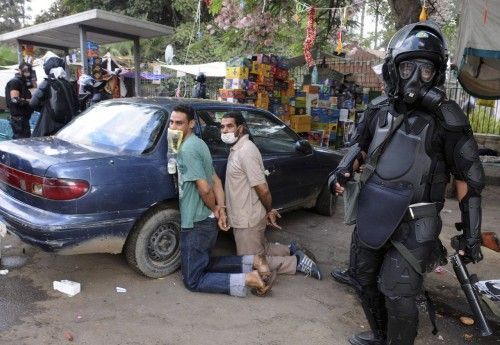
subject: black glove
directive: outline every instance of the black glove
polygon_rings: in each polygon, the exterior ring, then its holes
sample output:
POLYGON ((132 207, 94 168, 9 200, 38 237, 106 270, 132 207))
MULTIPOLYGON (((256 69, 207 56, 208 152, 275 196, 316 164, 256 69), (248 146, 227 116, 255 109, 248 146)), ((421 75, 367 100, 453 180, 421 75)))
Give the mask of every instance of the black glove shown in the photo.
POLYGON ((464 251, 465 254, 462 257, 464 264, 471 263, 469 262, 476 263, 483 259, 483 255, 481 251, 481 245, 482 243, 481 238, 468 238, 463 234, 454 236, 451 240, 452 247, 458 252, 460 250, 464 251))
POLYGON ((338 168, 331 173, 328 180, 328 183, 331 193, 335 193, 336 183, 338 183, 342 186, 344 186, 351 177, 347 177, 344 175, 350 173, 350 171, 346 168, 338 168))
POLYGON ((27 106, 29 105, 29 101, 25 100, 27 99, 22 99, 18 97, 12 97, 10 101, 12 104, 17 105, 21 107, 27 106))

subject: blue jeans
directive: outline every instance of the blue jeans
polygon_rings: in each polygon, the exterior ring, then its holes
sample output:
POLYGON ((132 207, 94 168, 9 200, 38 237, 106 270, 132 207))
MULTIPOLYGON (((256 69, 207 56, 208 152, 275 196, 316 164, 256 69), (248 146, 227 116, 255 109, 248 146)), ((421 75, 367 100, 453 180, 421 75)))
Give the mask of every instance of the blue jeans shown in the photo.
POLYGON ((195 222, 192 229, 182 229, 181 234, 181 268, 183 277, 183 281, 187 289, 191 291, 214 293, 222 293, 239 296, 244 296, 246 292, 243 273, 248 272, 252 269, 253 256, 227 256, 211 257, 211 250, 215 245, 218 233, 216 218, 208 218, 202 221, 195 222))

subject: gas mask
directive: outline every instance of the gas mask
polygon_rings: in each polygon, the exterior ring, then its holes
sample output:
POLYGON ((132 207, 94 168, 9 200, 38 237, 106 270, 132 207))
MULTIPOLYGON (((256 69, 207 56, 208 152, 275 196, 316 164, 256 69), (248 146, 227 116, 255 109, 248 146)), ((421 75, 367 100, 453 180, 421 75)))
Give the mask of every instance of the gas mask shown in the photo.
POLYGON ((27 68, 29 67, 25 67, 20 70, 20 75, 27 88, 31 88, 33 86, 32 81, 32 74, 31 69, 27 68))
POLYGON ((168 152, 171 153, 177 154, 182 142, 183 138, 183 132, 179 130, 175 130, 170 128, 168 128, 167 134, 168 148, 168 152))
POLYGON ((413 104, 419 99, 431 88, 434 77, 436 73, 436 69, 434 65, 431 61, 424 59, 414 59, 410 60, 406 60, 399 63, 398 69, 400 80, 400 92, 403 96, 402 100, 408 104, 413 104))

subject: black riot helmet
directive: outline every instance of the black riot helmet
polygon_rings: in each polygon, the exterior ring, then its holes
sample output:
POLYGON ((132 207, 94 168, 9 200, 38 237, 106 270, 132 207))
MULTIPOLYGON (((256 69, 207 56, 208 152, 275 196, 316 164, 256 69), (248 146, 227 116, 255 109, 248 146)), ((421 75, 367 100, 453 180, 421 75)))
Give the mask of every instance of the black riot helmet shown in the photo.
POLYGON ((47 76, 50 74, 50 70, 53 68, 62 67, 64 70, 65 66, 65 62, 62 58, 56 57, 49 57, 44 63, 43 68, 47 76))
POLYGON ((398 97, 400 78, 398 72, 398 66, 400 62, 415 59, 421 59, 430 60, 434 65, 436 72, 430 86, 440 86, 444 84, 445 80, 445 73, 447 65, 448 53, 447 45, 443 35, 438 25, 431 21, 425 21, 407 25, 396 32, 389 44, 387 49, 385 61, 383 65, 383 76, 387 92, 390 97, 398 97))
POLYGON ((206 77, 204 73, 200 72, 197 76, 195 80, 200 83, 204 83, 206 81, 206 77))

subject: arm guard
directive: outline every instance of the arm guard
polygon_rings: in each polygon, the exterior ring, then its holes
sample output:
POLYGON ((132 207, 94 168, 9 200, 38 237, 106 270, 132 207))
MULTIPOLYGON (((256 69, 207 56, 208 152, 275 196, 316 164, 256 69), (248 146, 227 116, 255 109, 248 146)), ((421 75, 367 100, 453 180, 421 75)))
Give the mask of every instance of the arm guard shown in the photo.
POLYGON ((358 143, 357 143, 350 147, 348 151, 344 156, 337 167, 334 171, 330 173, 328 180, 328 184, 330 191, 335 192, 335 184, 338 183, 344 186, 349 178, 347 178, 343 175, 348 172, 352 178, 353 172, 353 164, 357 159, 361 162, 362 158, 361 149, 358 143))
POLYGON ((463 134, 455 146, 453 152, 454 168, 453 172, 457 179, 462 180, 466 182, 468 191, 459 204, 461 212, 461 223, 457 224, 457 229, 463 230, 463 234, 456 236, 455 241, 458 241, 459 250, 464 250, 465 253, 464 262, 479 262, 483 257, 481 251, 481 192, 484 187, 484 171, 481 163, 479 157, 477 144, 473 136, 472 131, 465 115, 455 102, 450 101, 446 101, 439 107, 448 130, 456 132, 462 132, 463 134))

